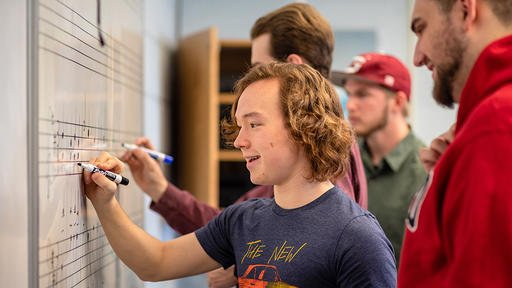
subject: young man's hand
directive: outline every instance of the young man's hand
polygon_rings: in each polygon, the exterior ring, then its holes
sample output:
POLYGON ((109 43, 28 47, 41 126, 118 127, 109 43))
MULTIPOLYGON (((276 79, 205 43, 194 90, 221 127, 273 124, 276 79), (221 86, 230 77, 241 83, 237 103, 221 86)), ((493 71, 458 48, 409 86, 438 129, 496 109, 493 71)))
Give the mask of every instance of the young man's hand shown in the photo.
MULTIPOLYGON (((158 202, 167 187, 168 183, 164 176, 159 162, 151 157, 145 152, 139 149, 125 152, 120 159, 128 165, 135 181, 142 190, 151 197, 154 202, 158 202)), ((138 146, 142 146, 154 151, 154 147, 148 138, 141 137, 137 139, 134 144, 138 146)))
POLYGON ((454 124, 449 128, 450 129, 436 138, 431 142, 430 147, 425 147, 420 149, 419 154, 422 164, 427 173, 431 171, 435 166, 441 156, 452 142, 454 138, 456 124, 454 124))
MULTIPOLYGON (((86 185, 85 189, 86 195, 92 202, 96 209, 101 209, 101 207, 113 200, 118 185, 100 173, 91 173, 85 170, 84 171, 84 181, 86 185)), ((92 158, 88 163, 104 170, 111 171, 117 174, 122 174, 124 167, 123 163, 116 158, 105 152, 103 152, 96 158, 92 158)))
POLYGON ((219 268, 208 273, 207 275, 208 283, 208 287, 211 288, 227 288, 235 286, 237 283, 237 279, 234 275, 234 266, 232 266, 226 269, 220 268, 219 268))

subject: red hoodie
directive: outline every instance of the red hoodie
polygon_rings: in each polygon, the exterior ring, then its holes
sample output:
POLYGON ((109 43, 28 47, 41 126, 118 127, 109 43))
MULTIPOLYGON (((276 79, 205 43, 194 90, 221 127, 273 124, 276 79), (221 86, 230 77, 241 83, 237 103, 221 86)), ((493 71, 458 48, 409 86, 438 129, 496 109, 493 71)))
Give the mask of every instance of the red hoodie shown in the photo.
POLYGON ((512 35, 491 43, 481 54, 474 65, 461 96, 454 141, 445 152, 435 168, 432 183, 426 194, 417 194, 415 201, 411 204, 402 253, 397 287, 512 287, 512 35))

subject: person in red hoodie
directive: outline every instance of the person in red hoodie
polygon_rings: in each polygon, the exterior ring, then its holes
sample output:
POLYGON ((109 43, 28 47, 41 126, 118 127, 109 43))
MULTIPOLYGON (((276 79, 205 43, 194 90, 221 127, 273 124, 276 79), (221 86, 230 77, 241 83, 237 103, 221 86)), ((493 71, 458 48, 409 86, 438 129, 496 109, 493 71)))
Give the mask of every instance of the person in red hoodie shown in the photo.
POLYGON ((455 103, 459 103, 454 139, 440 158, 423 189, 418 192, 409 209, 406 232, 399 270, 398 287, 512 287, 512 212, 512 186, 510 182, 512 169, 512 0, 416 0, 413 12, 411 28, 418 38, 414 55, 415 66, 424 66, 433 71, 434 85, 434 98, 442 105, 450 107, 455 103))

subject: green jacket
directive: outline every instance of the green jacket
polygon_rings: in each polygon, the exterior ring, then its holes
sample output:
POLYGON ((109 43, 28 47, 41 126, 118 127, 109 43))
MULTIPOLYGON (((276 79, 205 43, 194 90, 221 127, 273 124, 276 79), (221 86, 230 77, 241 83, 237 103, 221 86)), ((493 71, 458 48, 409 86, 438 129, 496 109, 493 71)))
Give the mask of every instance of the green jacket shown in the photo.
POLYGON ((359 140, 361 155, 367 179, 368 189, 368 210, 375 215, 386 235, 392 244, 395 251, 395 255, 398 266, 408 208, 413 196, 426 179, 427 174, 422 166, 419 156, 419 149, 425 146, 422 141, 417 138, 411 130, 409 134, 395 147, 393 151, 383 158, 377 166, 372 165, 371 155, 364 139, 359 140))

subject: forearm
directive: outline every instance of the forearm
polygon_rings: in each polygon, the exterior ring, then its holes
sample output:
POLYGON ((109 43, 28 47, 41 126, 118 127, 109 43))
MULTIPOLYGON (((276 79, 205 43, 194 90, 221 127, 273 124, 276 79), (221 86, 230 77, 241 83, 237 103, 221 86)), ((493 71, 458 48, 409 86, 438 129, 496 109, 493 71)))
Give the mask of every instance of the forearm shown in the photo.
MULTIPOLYGON (((119 258, 143 280, 153 281, 177 278, 209 271, 220 265, 208 256, 200 244, 195 234, 190 234, 167 242, 163 242, 149 235, 131 221, 120 206, 114 196, 117 189, 117 185, 100 173, 84 172, 85 193, 92 202, 108 240, 119 258)), ((96 164, 100 168, 121 174, 123 170, 122 163, 116 158, 103 151, 98 158, 91 159, 90 163, 96 164)))
POLYGON ((104 231, 113 249, 118 257, 143 280, 151 279, 155 277, 156 267, 161 267, 163 242, 151 236, 133 223, 128 217, 115 199, 108 203, 100 207, 95 207, 104 231))

